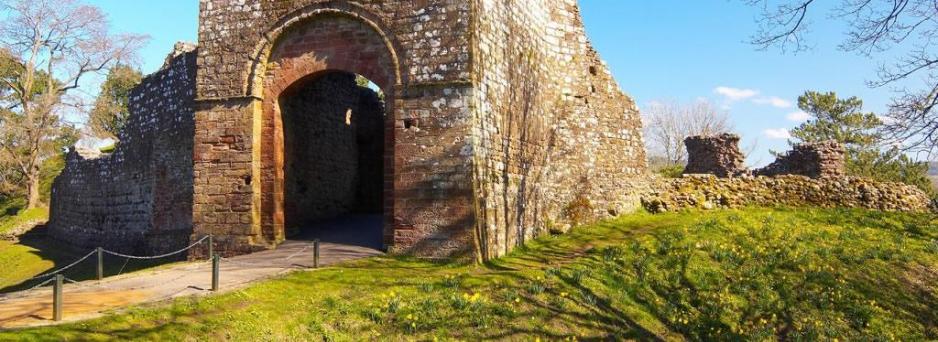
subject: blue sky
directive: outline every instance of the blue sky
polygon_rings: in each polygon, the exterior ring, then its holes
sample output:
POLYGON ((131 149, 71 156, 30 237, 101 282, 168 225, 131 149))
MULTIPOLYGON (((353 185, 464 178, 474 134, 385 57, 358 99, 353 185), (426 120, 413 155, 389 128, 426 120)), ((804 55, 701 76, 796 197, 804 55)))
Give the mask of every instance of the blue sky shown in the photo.
MULTIPOLYGON (((709 0, 705 1, 669 0, 644 1, 622 0, 580 0, 589 37, 611 68, 622 87, 641 107, 656 101, 692 102, 704 97, 727 110, 737 131, 743 135, 746 147, 758 143, 749 163, 756 165, 770 163, 769 149, 784 150, 787 145, 782 133, 798 124, 795 105, 797 97, 806 90, 837 91, 841 96, 854 95, 866 100, 866 110, 883 113, 891 96, 889 89, 869 89, 864 82, 876 78, 875 70, 882 61, 858 56, 837 50, 846 28, 830 22, 822 12, 812 18, 811 42, 814 49, 796 55, 784 54, 777 50, 760 51, 745 42, 757 29, 755 19, 759 9, 744 6, 740 0, 709 0)), ((142 69, 148 73, 157 70, 176 41, 197 41, 198 0, 131 1, 125 0, 90 0, 109 14, 114 30, 149 34, 153 40, 142 52, 142 69)))

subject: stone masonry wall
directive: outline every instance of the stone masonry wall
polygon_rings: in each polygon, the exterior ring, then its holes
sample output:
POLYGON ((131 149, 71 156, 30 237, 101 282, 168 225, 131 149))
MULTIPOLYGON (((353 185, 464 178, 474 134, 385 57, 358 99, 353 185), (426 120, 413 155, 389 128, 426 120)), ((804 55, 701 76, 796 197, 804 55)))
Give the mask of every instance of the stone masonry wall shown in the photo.
POLYGON ((622 93, 606 66, 591 46, 586 36, 576 0, 526 0, 504 1, 474 0, 473 5, 473 26, 477 32, 473 45, 473 76, 476 87, 473 130, 474 176, 478 216, 476 240, 485 259, 502 255, 528 240, 549 230, 563 230, 575 221, 623 213, 636 208, 646 166, 639 113, 632 100, 622 93))
POLYGON ((390 252, 432 257, 463 255, 471 253, 474 206, 471 178, 470 111, 473 91, 470 76, 469 34, 470 2, 443 0, 290 1, 228 0, 201 0, 200 18, 195 153, 195 191, 192 240, 211 233, 219 237, 216 249, 227 256, 274 247, 284 239, 282 177, 278 170, 282 162, 282 126, 279 122, 279 93, 323 71, 344 71, 363 75, 381 87, 387 96, 388 114, 385 127, 385 245, 390 252))
POLYGON ((772 177, 750 177, 718 178, 712 175, 694 175, 678 179, 662 180, 655 189, 643 198, 643 204, 647 210, 658 213, 694 209, 736 208, 750 206, 809 206, 862 208, 889 211, 923 212, 929 210, 930 198, 916 187, 898 183, 883 183, 861 178, 841 177, 810 178, 805 176, 791 175, 772 177))
POLYGON ((683 174, 713 174, 719 177, 733 177, 748 173, 745 163, 745 158, 739 149, 740 136, 732 134, 724 134, 717 136, 697 136, 685 138, 685 143, 688 154, 688 162, 683 174))
POLYGON ((84 248, 103 247, 114 250, 132 253, 158 253, 177 249, 186 245, 192 228, 192 193, 193 101, 195 94, 196 53, 193 46, 181 44, 160 71, 147 77, 131 94, 130 118, 119 136, 120 144, 113 153, 102 155, 96 152, 72 150, 68 155, 65 169, 54 182, 48 234, 56 238, 84 248))
POLYGON ((539 234, 638 208, 640 193, 648 186, 640 117, 633 101, 622 92, 587 39, 576 0, 237 0, 200 0, 199 51, 171 61, 170 67, 148 79, 135 98, 135 118, 121 147, 111 156, 91 159, 72 153, 69 168, 57 185, 54 223, 61 237, 75 238, 82 244, 109 244, 157 249, 192 241, 213 234, 216 251, 227 256, 277 247, 287 236, 286 217, 307 208, 288 192, 301 188, 288 179, 291 158, 297 158, 290 140, 310 131, 284 113, 293 109, 288 96, 324 74, 338 71, 362 75, 378 85, 386 93, 383 144, 373 149, 383 151, 384 240, 387 251, 426 257, 466 257, 489 258, 501 255, 539 234))
POLYGON ((677 179, 658 180, 652 190, 643 196, 642 201, 645 208, 652 212, 662 212, 691 209, 735 208, 749 206, 810 206, 863 208, 890 211, 927 211, 930 206, 930 198, 916 187, 898 183, 886 183, 865 179, 845 176, 845 151, 843 146, 835 142, 796 145, 793 150, 781 155, 776 161, 765 168, 751 171, 743 167, 743 157, 738 148, 739 136, 726 134, 715 137, 691 137, 686 140, 689 154, 689 162, 683 178, 677 179))
POLYGON ((846 151, 844 146, 834 141, 798 144, 793 149, 780 156, 776 161, 762 169, 755 170, 755 174, 767 176, 788 175, 801 175, 814 178, 831 177, 843 177, 846 173, 846 151))

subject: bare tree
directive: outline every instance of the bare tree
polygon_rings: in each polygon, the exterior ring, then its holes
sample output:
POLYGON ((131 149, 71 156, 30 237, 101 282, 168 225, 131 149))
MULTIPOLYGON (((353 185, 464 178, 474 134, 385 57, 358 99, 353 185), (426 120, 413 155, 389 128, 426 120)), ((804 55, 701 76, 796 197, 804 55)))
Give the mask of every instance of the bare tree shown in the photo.
POLYGON ((665 164, 657 166, 666 166, 679 164, 687 161, 687 154, 684 141, 688 136, 703 135, 714 135, 728 132, 733 129, 726 112, 717 109, 709 101, 699 101, 683 104, 671 101, 669 102, 655 102, 643 109, 645 120, 645 134, 649 152, 652 156, 652 164, 665 164))
POLYGON ((87 75, 102 72, 119 62, 129 60, 148 38, 137 35, 113 35, 109 33, 107 17, 96 7, 82 4, 74 0, 9 0, 1 2, 6 16, 0 27, 0 46, 3 50, 3 74, 0 81, 5 109, 0 117, 0 158, 5 165, 12 165, 21 175, 26 188, 29 209, 39 205, 40 166, 43 160, 59 152, 63 144, 74 137, 74 127, 63 121, 62 112, 68 104, 65 100, 70 92, 78 88, 87 75))
MULTIPOLYGON (((840 19, 850 26, 845 39, 839 46, 842 50, 870 56, 895 48, 905 49, 904 53, 894 61, 882 64, 878 71, 878 79, 868 83, 870 87, 892 86, 897 93, 890 107, 885 133, 894 143, 901 144, 910 152, 934 153, 938 148, 938 114, 935 107, 938 102, 938 53, 934 45, 938 36, 938 3, 934 0, 842 0, 831 8, 826 19, 840 19), (917 90, 898 87, 897 82, 914 77, 925 83, 917 90)), ((800 51, 808 48, 805 37, 814 13, 821 2, 817 0, 742 0, 749 4, 761 7, 760 29, 752 39, 752 43, 762 48, 778 47, 784 50, 800 51)))

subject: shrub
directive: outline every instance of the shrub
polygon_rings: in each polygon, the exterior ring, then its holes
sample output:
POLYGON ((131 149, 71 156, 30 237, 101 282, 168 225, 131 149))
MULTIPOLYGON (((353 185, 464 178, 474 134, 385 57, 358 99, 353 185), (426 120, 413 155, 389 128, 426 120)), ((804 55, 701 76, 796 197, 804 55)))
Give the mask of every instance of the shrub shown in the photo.
POLYGON ((655 172, 659 175, 666 178, 681 178, 683 175, 686 166, 680 165, 670 165, 656 170, 655 172))

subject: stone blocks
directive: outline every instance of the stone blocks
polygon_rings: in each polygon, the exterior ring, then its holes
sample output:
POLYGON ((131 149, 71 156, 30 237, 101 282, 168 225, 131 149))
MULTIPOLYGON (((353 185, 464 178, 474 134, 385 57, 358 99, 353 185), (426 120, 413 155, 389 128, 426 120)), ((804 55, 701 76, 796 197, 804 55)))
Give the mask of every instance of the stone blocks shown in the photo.
POLYGON ((700 136, 688 137, 685 141, 688 157, 688 162, 684 174, 711 174, 721 177, 730 177, 739 176, 747 173, 744 156, 739 149, 740 136, 733 134, 724 134, 717 136, 700 136))
POLYGON ((111 154, 74 149, 68 153, 65 169, 53 184, 49 226, 50 236, 83 248, 103 247, 127 253, 161 253, 187 246, 192 229, 193 173, 192 169, 196 55, 194 46, 179 43, 160 71, 149 76, 131 93, 130 117, 119 137, 121 142, 111 154))
POLYGON ((836 177, 843 177, 846 173, 846 151, 844 146, 834 141, 800 144, 794 146, 793 150, 787 152, 779 157, 776 161, 764 168, 755 171, 756 175, 770 176, 785 175, 801 175, 813 178, 836 177))
POLYGON ((94 163, 72 155, 67 173, 58 181, 53 221, 63 236, 90 237, 89 244, 105 240, 120 246, 136 246, 147 240, 163 248, 215 235, 216 251, 227 256, 276 247, 287 237, 286 216, 302 209, 288 184, 289 139, 312 131, 290 131, 301 126, 284 119, 284 98, 328 73, 341 72, 362 75, 377 84, 386 94, 382 141, 374 150, 382 154, 381 179, 385 247, 389 252, 435 258, 490 258, 502 255, 528 240, 558 227, 638 209, 640 188, 648 186, 640 116, 634 102, 620 90, 608 69, 589 43, 576 0, 459 1, 447 0, 370 0, 356 1, 294 0, 201 0, 200 4, 199 49, 186 55, 183 69, 178 58, 135 93, 134 127, 127 131, 117 152, 94 163), (104 190, 92 195, 94 186, 106 186, 104 190), (95 183, 93 175, 112 182, 95 183), (90 196, 101 201, 83 201, 90 196))
POLYGON ((656 213, 695 209, 742 208, 749 206, 807 206, 861 208, 888 211, 925 212, 930 209, 930 198, 916 187, 898 183, 884 183, 861 178, 847 177, 834 177, 814 178, 798 175, 785 175, 773 177, 752 177, 718 178, 712 175, 693 175, 678 179, 663 180, 655 186, 655 190, 644 196, 642 201, 646 209, 656 213))

